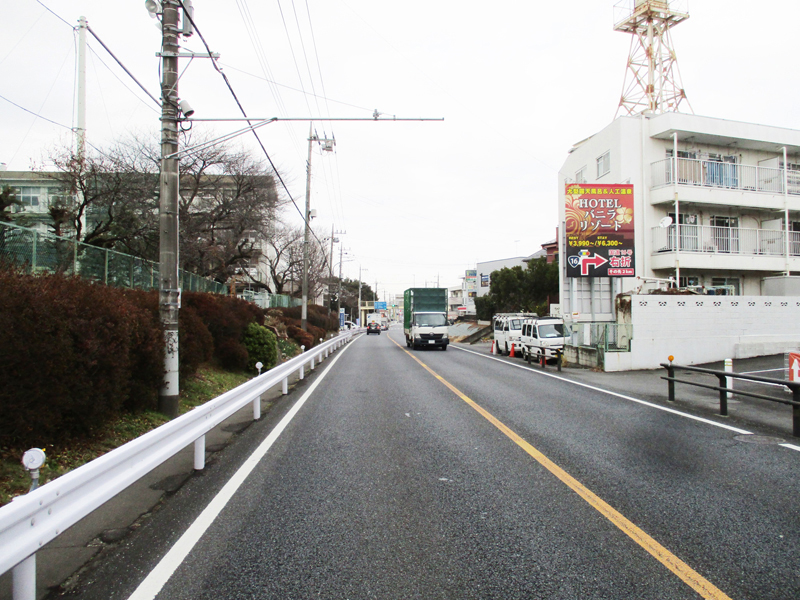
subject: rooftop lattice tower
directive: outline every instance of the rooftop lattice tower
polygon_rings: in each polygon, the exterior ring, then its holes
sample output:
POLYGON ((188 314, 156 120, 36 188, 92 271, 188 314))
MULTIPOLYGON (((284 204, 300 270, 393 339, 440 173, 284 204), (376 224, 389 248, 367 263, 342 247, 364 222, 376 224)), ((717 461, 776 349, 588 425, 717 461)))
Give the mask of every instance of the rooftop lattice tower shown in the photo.
POLYGON ((631 44, 624 85, 616 116, 646 113, 678 112, 682 102, 692 111, 680 79, 675 52, 672 45, 670 29, 690 17, 685 9, 686 1, 650 0, 622 0, 614 6, 614 30, 631 34, 631 44))

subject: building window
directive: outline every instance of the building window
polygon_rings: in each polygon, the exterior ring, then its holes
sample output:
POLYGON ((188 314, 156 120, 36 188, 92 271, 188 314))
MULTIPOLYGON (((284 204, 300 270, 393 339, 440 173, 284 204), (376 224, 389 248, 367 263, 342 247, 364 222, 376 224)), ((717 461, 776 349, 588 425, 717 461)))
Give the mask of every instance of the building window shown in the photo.
POLYGON ((575 177, 575 183, 579 184, 583 184, 587 182, 585 175, 586 168, 585 166, 576 172, 575 177))
POLYGON ((29 206, 34 207, 39 206, 39 201, 41 193, 41 188, 37 187, 22 187, 14 189, 18 200, 25 206, 29 206))
POLYGON ((610 172, 610 150, 605 153, 597 158, 597 177, 598 179, 602 177, 610 172))
POLYGON ((727 277, 713 277, 711 280, 711 286, 718 295, 739 295, 739 287, 740 283, 739 278, 727 277))
POLYGON ((700 288, 701 284, 700 283, 700 278, 697 276, 681 276, 680 279, 679 287, 684 288, 690 287, 691 288, 700 288))

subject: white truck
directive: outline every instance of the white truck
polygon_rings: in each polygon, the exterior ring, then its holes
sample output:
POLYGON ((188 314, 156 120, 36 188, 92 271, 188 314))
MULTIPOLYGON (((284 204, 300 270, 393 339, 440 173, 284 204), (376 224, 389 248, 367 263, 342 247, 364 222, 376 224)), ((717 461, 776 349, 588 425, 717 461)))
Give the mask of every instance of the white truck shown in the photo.
POLYGON ((429 348, 439 348, 446 350, 449 343, 449 324, 447 316, 447 288, 410 288, 404 292, 404 332, 407 346, 413 349, 422 347, 429 348))
POLYGON ((494 340, 496 352, 501 355, 507 355, 514 351, 515 356, 520 356, 522 351, 521 339, 522 333, 522 324, 524 319, 536 318, 538 314, 532 313, 499 313, 493 316, 492 321, 494 336, 494 340))
POLYGON ((571 335, 569 328, 560 317, 539 317, 525 319, 522 324, 521 344, 522 348, 522 358, 529 361, 533 360, 540 361, 543 356, 545 360, 557 358, 558 353, 563 351, 565 339, 571 335))

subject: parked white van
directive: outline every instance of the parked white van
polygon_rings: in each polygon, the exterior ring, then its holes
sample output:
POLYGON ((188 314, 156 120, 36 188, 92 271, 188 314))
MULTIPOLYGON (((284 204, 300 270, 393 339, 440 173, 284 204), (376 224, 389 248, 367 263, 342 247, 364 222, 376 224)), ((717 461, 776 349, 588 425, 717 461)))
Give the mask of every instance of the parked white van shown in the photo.
POLYGON ((541 317, 539 318, 525 319, 522 324, 521 340, 522 350, 522 357, 527 360, 529 355, 532 360, 540 360, 542 353, 547 360, 557 358, 557 350, 562 351, 565 343, 565 339, 571 335, 569 328, 564 322, 562 318, 556 317, 541 317))
POLYGON ((500 313, 493 316, 492 323, 494 335, 495 345, 498 354, 510 354, 512 346, 514 349, 515 356, 519 356, 522 351, 521 337, 522 335, 522 324, 525 319, 534 319, 538 316, 534 313, 500 313))

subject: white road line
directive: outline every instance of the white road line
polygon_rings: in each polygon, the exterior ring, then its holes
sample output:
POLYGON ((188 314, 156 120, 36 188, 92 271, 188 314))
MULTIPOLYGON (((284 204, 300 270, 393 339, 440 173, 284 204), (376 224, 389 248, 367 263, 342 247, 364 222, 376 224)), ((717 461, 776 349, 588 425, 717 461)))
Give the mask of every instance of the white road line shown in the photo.
POLYGON ((454 347, 465 352, 471 353, 481 357, 497 361, 510 366, 528 371, 535 374, 549 377, 575 385, 617 397, 679 416, 742 434, 752 434, 752 432, 741 429, 700 417, 696 416, 636 398, 601 388, 572 380, 556 375, 509 362, 471 350, 455 346, 454 347))
POLYGON ((167 582, 246 479, 271 447, 337 361, 351 344, 346 344, 325 369, 259 446, 247 459, 161 560, 135 590, 128 600, 153 600, 167 582))
POLYGON ((740 374, 749 374, 747 375, 769 372, 780 371, 782 372, 786 370, 783 368, 773 368, 775 369, 770 369, 758 370, 743 372, 740 374))

